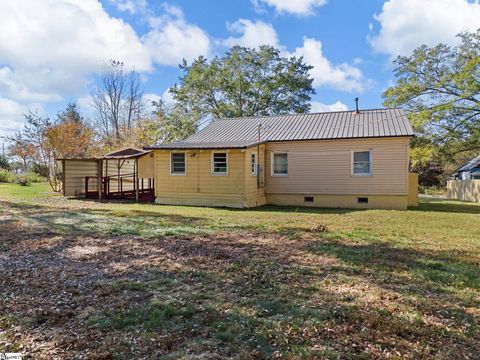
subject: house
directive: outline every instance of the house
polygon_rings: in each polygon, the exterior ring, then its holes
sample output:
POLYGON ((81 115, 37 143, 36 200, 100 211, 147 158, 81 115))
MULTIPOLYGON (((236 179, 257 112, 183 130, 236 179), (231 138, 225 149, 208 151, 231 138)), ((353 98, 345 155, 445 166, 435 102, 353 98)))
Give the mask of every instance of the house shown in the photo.
POLYGON ((454 175, 452 180, 447 180, 447 198, 452 199, 476 202, 480 202, 480 155, 466 163, 459 168, 454 175))
POLYGON ((472 180, 476 179, 476 180, 480 179, 480 155, 472 159, 460 167, 454 175, 454 178, 460 180, 472 180))
POLYGON ((148 147, 154 158, 155 202, 161 204, 234 207, 239 208, 260 206, 265 204, 326 207, 404 209, 417 203, 417 176, 409 173, 409 144, 413 131, 403 109, 372 109, 370 110, 218 119, 195 134, 182 141, 148 147))

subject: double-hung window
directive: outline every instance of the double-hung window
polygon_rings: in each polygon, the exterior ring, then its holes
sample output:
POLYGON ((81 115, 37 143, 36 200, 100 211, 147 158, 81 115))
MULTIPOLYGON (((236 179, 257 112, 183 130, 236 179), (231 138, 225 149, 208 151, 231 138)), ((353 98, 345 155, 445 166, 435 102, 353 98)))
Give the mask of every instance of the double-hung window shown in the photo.
POLYGON ((185 175, 186 173, 186 162, 185 153, 183 152, 172 152, 171 155, 171 175, 185 175))
POLYGON ((355 176, 369 176, 372 174, 371 157, 371 151, 362 151, 360 152, 353 152, 353 157, 352 174, 355 176))
POLYGON ((252 176, 255 176, 257 173, 257 154, 255 153, 251 153, 250 162, 250 171, 252 176))
POLYGON ((288 174, 288 154, 286 153, 273 153, 272 156, 272 176, 287 176, 288 174))
POLYGON ((212 156, 212 174, 215 175, 227 175, 228 173, 228 157, 227 153, 223 152, 214 152, 212 156))

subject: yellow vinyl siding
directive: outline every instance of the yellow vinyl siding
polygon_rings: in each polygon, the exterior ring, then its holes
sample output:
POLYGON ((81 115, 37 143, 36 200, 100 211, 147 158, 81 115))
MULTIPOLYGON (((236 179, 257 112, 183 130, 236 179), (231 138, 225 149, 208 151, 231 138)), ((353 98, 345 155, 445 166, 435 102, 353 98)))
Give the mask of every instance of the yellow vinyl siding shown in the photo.
POLYGON ((170 175, 170 150, 156 150, 156 183, 155 190, 157 203, 214 206, 229 206, 242 207, 245 200, 244 192, 245 190, 245 151, 239 150, 216 150, 216 152, 226 152, 228 159, 228 175, 213 175, 211 165, 212 155, 212 151, 206 150, 185 151, 186 155, 186 175, 170 175))
POLYGON ((409 181, 408 188, 409 188, 408 195, 408 206, 417 206, 419 205, 418 198, 418 174, 414 173, 409 173, 409 181))
POLYGON ((264 176, 265 170, 264 166, 265 152, 265 144, 263 144, 258 147, 256 146, 250 148, 245 151, 245 207, 253 207, 262 205, 266 204, 266 200, 264 188, 263 186, 258 187, 257 180, 257 175, 251 175, 251 154, 253 153, 257 154, 257 163, 261 164, 262 168, 261 176, 264 176))
POLYGON ((138 158, 138 175, 139 179, 153 179, 154 177, 154 153, 150 153, 138 158))
POLYGON ((97 191, 98 163, 98 161, 94 160, 64 160, 64 196, 79 196, 84 194, 85 190, 85 176, 93 177, 89 181, 89 191, 97 191))
POLYGON ((346 140, 273 142, 267 143, 266 182, 266 194, 298 194, 367 195, 408 195, 408 156, 409 138, 377 138, 375 139, 350 139, 346 140), (352 176, 352 151, 366 151, 371 150, 371 164, 372 176, 352 176), (271 157, 274 152, 288 152, 288 176, 271 176, 271 157))

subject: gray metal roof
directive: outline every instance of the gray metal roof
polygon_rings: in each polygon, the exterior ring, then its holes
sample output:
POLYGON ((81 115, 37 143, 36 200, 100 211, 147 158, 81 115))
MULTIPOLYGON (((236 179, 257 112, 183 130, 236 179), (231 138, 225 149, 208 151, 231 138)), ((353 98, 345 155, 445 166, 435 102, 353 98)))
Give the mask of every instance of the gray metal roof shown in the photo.
POLYGON ((467 171, 475 168, 480 165, 480 155, 466 163, 460 167, 457 171, 467 171))
POLYGON ((247 148, 266 141, 261 142, 253 140, 237 141, 221 141, 199 142, 191 142, 184 140, 186 141, 179 141, 171 143, 162 144, 153 146, 147 148, 162 149, 226 149, 243 148, 247 148))
POLYGON ((178 148, 221 148, 246 147, 254 145, 259 142, 272 141, 315 140, 362 138, 385 137, 413 136, 413 132, 406 115, 402 109, 374 109, 370 110, 362 110, 358 113, 353 111, 282 115, 258 117, 231 118, 215 120, 206 127, 195 134, 180 142, 156 145, 148 148, 164 148, 169 149, 178 148), (258 128, 261 124, 260 139, 258 137, 258 128))

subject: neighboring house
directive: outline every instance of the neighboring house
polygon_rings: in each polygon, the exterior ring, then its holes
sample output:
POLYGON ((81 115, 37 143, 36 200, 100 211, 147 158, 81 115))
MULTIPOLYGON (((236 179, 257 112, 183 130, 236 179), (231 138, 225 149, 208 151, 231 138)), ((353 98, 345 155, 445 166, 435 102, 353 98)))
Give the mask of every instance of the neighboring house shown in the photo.
POLYGON ((466 163, 460 167, 454 175, 454 178, 458 180, 476 180, 480 179, 480 155, 466 163))
POLYGON ((385 208, 402 209, 417 203, 417 175, 409 173, 409 144, 413 131, 403 110, 397 109, 375 109, 370 110, 239 118, 217 120, 185 140, 168 144, 160 144, 146 148, 152 151, 154 159, 155 201, 161 204, 241 207, 252 207, 267 204, 304 206, 359 208, 385 208))
POLYGON ((454 180, 447 181, 447 198, 467 201, 480 202, 480 156, 477 157, 469 161, 460 167, 454 175, 454 180))

